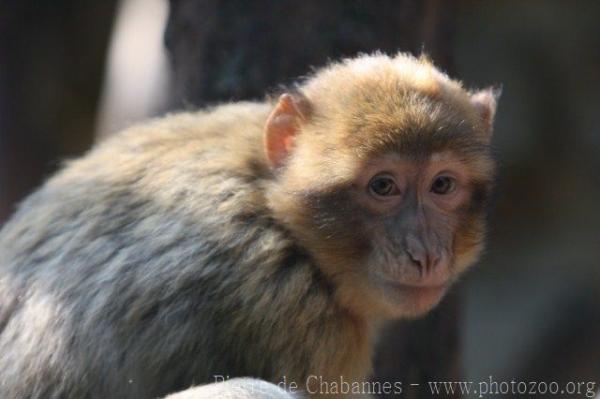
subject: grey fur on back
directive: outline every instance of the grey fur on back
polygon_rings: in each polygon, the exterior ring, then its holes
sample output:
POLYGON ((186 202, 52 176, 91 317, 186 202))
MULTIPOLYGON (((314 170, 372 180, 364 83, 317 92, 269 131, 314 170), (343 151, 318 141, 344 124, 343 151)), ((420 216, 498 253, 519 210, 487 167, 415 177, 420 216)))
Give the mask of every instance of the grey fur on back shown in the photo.
POLYGON ((268 110, 264 104, 244 104, 214 111, 209 120, 205 114, 181 114, 135 127, 99 146, 82 159, 74 161, 24 201, 0 233, 0 398, 153 398, 212 381, 215 374, 256 377, 274 381, 286 374, 302 379, 310 354, 325 350, 328 336, 333 337, 336 325, 329 289, 314 264, 270 217, 263 205, 261 185, 270 175, 261 162, 260 145, 261 124, 268 110), (307 334, 285 336, 288 329, 305 329, 307 334), (239 119, 244 118, 245 131, 236 132, 239 119))

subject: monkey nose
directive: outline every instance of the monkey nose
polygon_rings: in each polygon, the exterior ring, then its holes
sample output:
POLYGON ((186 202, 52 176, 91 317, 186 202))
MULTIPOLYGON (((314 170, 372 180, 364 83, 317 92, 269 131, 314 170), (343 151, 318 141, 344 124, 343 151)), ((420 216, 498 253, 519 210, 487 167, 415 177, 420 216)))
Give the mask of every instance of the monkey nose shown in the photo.
POLYGON ((409 249, 408 253, 411 260, 421 269, 426 272, 436 267, 439 262, 439 256, 425 251, 419 252, 411 252, 409 249))
POLYGON ((441 255, 436 251, 428 250, 423 244, 418 241, 413 239, 414 240, 407 240, 407 246, 406 250, 409 257, 414 264, 419 267, 422 273, 426 273, 432 270, 437 266, 440 261, 441 255))

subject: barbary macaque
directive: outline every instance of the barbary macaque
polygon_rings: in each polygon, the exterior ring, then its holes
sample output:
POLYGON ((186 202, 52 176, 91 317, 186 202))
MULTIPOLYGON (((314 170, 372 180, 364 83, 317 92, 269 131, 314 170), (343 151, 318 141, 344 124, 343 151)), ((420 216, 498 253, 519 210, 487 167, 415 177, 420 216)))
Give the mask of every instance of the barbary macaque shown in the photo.
POLYGON ((494 174, 490 140, 498 93, 493 89, 471 92, 435 68, 425 57, 416 58, 402 53, 392 57, 380 54, 364 55, 330 64, 274 100, 228 104, 199 112, 174 114, 134 126, 98 145, 82 158, 72 161, 25 200, 0 232, 0 398, 156 398, 215 381, 215 376, 256 378, 276 384, 284 379, 297 385, 297 394, 313 398, 325 395, 314 381, 364 381, 370 376, 373 342, 381 326, 388 320, 421 316, 437 304, 452 284, 476 260, 483 246, 486 204, 494 174))

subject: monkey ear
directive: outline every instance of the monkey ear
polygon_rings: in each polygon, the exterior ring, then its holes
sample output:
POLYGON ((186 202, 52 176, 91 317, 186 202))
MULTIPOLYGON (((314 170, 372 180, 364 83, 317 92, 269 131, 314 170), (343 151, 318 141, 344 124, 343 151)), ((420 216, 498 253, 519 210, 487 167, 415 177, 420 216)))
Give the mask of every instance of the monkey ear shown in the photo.
POLYGON ((470 94, 470 99, 471 103, 477 111, 486 128, 487 132, 491 134, 498 101, 502 91, 501 87, 490 87, 470 94))
POLYGON ((278 167, 282 165, 293 149, 294 141, 294 137, 299 131, 302 122, 307 120, 309 108, 308 100, 302 95, 298 93, 285 93, 279 97, 278 102, 266 121, 264 137, 265 149, 267 157, 273 167, 278 167))

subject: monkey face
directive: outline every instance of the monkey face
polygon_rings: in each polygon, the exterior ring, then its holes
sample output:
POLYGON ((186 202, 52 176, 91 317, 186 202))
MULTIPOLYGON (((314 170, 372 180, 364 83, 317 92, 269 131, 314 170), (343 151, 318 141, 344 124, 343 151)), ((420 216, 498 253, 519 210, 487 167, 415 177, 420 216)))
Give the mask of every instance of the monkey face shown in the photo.
POLYGON ((272 203, 293 233, 315 258, 322 269, 335 283, 340 302, 357 312, 389 318, 419 316, 437 304, 451 285, 477 258, 481 251, 485 228, 485 207, 491 188, 494 165, 489 153, 489 145, 472 130, 450 126, 447 121, 430 120, 430 124, 412 130, 404 129, 377 139, 378 146, 367 146, 380 131, 393 132, 394 126, 361 126, 364 141, 355 143, 351 152, 321 150, 308 141, 298 145, 297 154, 281 177, 272 203))
POLYGON ((293 204, 293 209, 285 210, 292 231, 313 255, 322 269, 335 283, 340 301, 353 310, 387 318, 412 317, 425 313, 437 304, 451 285, 476 259, 481 251, 485 227, 485 205, 491 185, 491 171, 484 169, 491 166, 485 153, 474 156, 448 150, 415 157, 396 152, 369 157, 366 163, 356 163, 355 173, 346 183, 295 192, 294 201, 283 199, 280 204, 293 204))
POLYGON ((365 258, 363 268, 379 295, 384 309, 395 315, 410 316, 422 314, 437 304, 449 287, 466 268, 471 265, 481 250, 484 224, 483 207, 485 184, 473 177, 468 165, 457 155, 447 151, 417 158, 409 158, 396 154, 390 154, 371 160, 361 171, 353 187, 353 197, 362 210, 361 224, 367 233, 369 251, 365 258))
POLYGON ((277 177, 268 193, 270 205, 276 217, 315 258, 316 263, 334 284, 339 302, 353 312, 378 317, 407 317, 420 315, 435 306, 458 276, 474 262, 481 251, 485 227, 485 206, 494 172, 494 164, 489 151, 492 124, 498 93, 492 89, 470 93, 425 62, 414 60, 373 57, 363 61, 341 64, 314 78, 304 89, 304 94, 283 96, 267 122, 266 134, 267 154, 277 172, 277 177))

